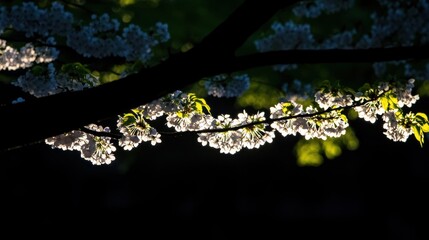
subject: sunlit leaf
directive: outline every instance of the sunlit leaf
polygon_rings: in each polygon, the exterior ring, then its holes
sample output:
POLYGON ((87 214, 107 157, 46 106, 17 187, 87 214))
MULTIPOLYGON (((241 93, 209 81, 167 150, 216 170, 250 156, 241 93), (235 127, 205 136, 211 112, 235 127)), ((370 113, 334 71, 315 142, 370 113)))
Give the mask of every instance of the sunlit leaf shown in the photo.
POLYGON ((415 116, 423 119, 427 122, 429 122, 428 119, 427 115, 424 113, 418 112, 420 113, 415 114, 417 115, 415 116))
POLYGON ((380 97, 380 101, 382 106, 385 111, 388 111, 389 103, 388 99, 386 97, 382 97, 381 99, 380 97))
POLYGON ((176 112, 177 116, 180 118, 184 118, 185 114, 183 112, 179 111, 180 112, 176 112))
POLYGON ((412 129, 415 137, 419 142, 422 148, 424 140, 424 136, 423 133, 419 127, 415 126, 413 126, 412 129))
POLYGON ((348 119, 346 115, 342 114, 340 115, 341 119, 345 122, 348 122, 348 119))
POLYGON ((429 132, 429 124, 427 123, 422 126, 422 131, 426 133, 429 132))

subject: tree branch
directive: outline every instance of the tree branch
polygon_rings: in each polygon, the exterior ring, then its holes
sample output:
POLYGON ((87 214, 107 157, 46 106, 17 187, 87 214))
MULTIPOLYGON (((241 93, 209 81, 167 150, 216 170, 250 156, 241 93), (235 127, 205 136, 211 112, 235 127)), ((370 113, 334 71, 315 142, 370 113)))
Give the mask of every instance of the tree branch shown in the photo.
POLYGON ((296 50, 260 53, 244 56, 234 57, 235 52, 245 40, 274 14, 283 7, 297 1, 293 0, 280 1, 276 0, 267 0, 262 3, 257 0, 247 0, 221 24, 203 39, 199 45, 187 52, 173 55, 164 62, 123 79, 82 91, 65 93, 29 100, 23 103, 11 104, 0 107, 0 150, 5 150, 22 146, 73 130, 127 112, 131 109, 150 102, 176 90, 181 89, 205 77, 217 74, 276 64, 299 63, 354 62, 364 62, 385 61, 427 57, 427 47, 392 48, 388 49, 312 50, 296 50))
POLYGON ((278 64, 297 64, 342 63, 366 63, 388 61, 392 61, 412 59, 422 59, 429 58, 429 46, 412 46, 410 47, 371 48, 365 49, 313 49, 303 50, 304 49, 292 50, 274 51, 251 54, 234 58, 225 71, 237 71, 249 69, 257 67, 270 66, 278 64))
POLYGON ((120 80, 82 91, 58 94, 16 104, 11 104, 0 108, 0 131, 1 135, 0 142, 0 150, 5 150, 21 146, 76 129, 85 125, 123 113, 130 109, 149 102, 166 94, 182 88, 208 75, 220 73, 217 68, 224 69, 216 59, 221 59, 226 56, 232 56, 237 48, 255 31, 283 6, 296 2, 296 0, 279 1, 275 0, 267 0, 262 3, 257 0, 247 0, 197 46, 186 53, 174 54, 166 61, 154 67, 144 70, 139 73, 120 80))
POLYGON ((229 16, 226 20, 217 27, 198 44, 194 49, 198 52, 200 48, 203 48, 205 52, 217 55, 221 53, 232 54, 240 47, 241 47, 246 40, 281 9, 292 5, 301 0, 269 0, 265 1, 255 0, 248 0, 238 7, 234 13, 229 16))

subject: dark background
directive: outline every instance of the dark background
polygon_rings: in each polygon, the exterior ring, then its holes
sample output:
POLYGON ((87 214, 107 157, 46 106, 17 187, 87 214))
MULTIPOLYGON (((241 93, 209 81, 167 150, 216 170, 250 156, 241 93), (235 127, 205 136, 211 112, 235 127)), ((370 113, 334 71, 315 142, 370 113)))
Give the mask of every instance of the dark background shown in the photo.
MULTIPOLYGON (((0 153, 0 229, 3 234, 11 233, 15 237, 28 236, 54 236, 61 239, 68 236, 87 237, 89 232, 100 238, 113 233, 127 234, 132 233, 135 238, 162 239, 183 237, 201 239, 305 239, 309 238, 370 239, 428 239, 429 163, 427 142, 422 149, 412 135, 407 143, 396 143, 389 140, 382 134, 382 126, 357 120, 351 123, 361 145, 356 151, 344 150, 342 156, 326 161, 320 167, 298 167, 293 151, 298 138, 277 136, 272 144, 267 144, 256 150, 244 150, 234 155, 221 154, 218 150, 201 146, 192 135, 164 137, 162 143, 153 147, 145 143, 132 152, 117 151, 117 159, 111 165, 95 166, 79 157, 79 153, 54 150, 42 143, 20 149, 0 153)), ((134 22, 150 26, 157 20, 168 22, 171 29, 173 49, 197 42, 226 17, 241 1, 180 1, 140 1, 145 2, 160 2, 160 5, 122 7, 115 14, 132 14, 134 22)), ((351 69, 331 64, 329 69, 317 64, 311 71, 298 70, 298 74, 316 81, 328 79, 346 81, 351 84, 358 79, 365 81, 373 78, 373 72, 353 65, 351 69)), ((348 18, 340 21, 334 16, 323 25, 329 30, 347 25, 350 19, 363 17, 359 9, 351 14, 340 15, 348 18)), ((112 12, 113 1, 87 1, 87 7, 91 10, 112 12)), ((418 110, 427 113, 429 102, 419 101, 418 110)), ((252 41, 244 48, 254 51, 252 41)), ((287 75, 285 81, 294 79, 287 75)), ((211 108, 219 110, 219 106, 211 108)))
POLYGON ((111 165, 95 166, 79 157, 79 153, 53 150, 47 145, 41 144, 0 154, 1 174, 0 188, 1 192, 0 217, 3 221, 2 228, 6 230, 10 227, 36 227, 36 231, 49 232, 54 229, 75 233, 80 230, 97 230, 103 233, 113 231, 134 232, 140 236, 154 233, 160 236, 195 236, 200 239, 233 239, 257 236, 268 239, 285 239, 293 236, 308 237, 319 236, 344 238, 377 237, 381 239, 426 239, 429 176, 428 147, 420 148, 418 142, 410 139, 407 143, 394 143, 386 139, 377 125, 356 121, 357 135, 361 141, 360 149, 353 151, 345 151, 341 157, 325 161, 320 167, 298 167, 292 152, 296 137, 283 138, 278 136, 272 144, 266 145, 257 150, 244 150, 234 155, 220 154, 217 150, 200 146, 195 136, 165 137, 162 143, 154 147, 145 144, 133 152, 118 152, 117 159, 111 165))

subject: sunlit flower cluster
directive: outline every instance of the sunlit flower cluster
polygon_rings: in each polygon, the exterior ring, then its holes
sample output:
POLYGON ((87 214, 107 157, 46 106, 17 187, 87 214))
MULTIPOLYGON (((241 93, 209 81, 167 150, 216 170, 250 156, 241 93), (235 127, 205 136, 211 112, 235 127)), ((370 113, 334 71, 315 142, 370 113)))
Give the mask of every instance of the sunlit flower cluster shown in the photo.
MULTIPOLYGON (((57 148, 65 150, 75 150, 81 152, 81 157, 89 161, 94 165, 109 164, 115 159, 114 153, 116 150, 116 148, 111 141, 111 138, 107 136, 100 136, 89 133, 84 130, 75 130, 70 132, 56 136, 45 139, 45 143, 52 146, 53 148, 57 148)), ((102 133, 109 133, 110 129, 108 127, 104 127, 93 124, 91 124, 84 127, 87 129, 95 132, 102 133)))
MULTIPOLYGON (((177 132, 193 132, 202 145, 214 148, 225 154, 234 154, 244 149, 255 149, 273 141, 277 132, 284 137, 301 135, 305 140, 336 138, 345 135, 349 124, 345 111, 350 109, 356 112, 359 118, 372 123, 382 119, 384 132, 388 139, 405 142, 413 133, 421 144, 429 128, 429 121, 424 113, 405 113, 403 108, 412 106, 419 99, 419 95, 413 95, 414 79, 410 79, 407 83, 391 82, 381 82, 373 86, 366 85, 357 92, 347 89, 326 87, 316 90, 309 84, 304 85, 298 80, 283 85, 284 98, 269 108, 269 118, 264 110, 253 114, 243 111, 234 118, 229 114, 212 115, 205 99, 197 97, 194 93, 186 93, 179 90, 118 116, 113 134, 109 127, 90 124, 81 129, 45 139, 46 144, 57 149, 79 151, 81 156, 95 165, 108 164, 115 160, 116 144, 124 150, 132 150, 144 142, 154 145, 161 143, 162 131, 158 131, 151 122, 164 117, 166 130, 177 132)), ((88 22, 76 22, 72 14, 66 11, 61 3, 55 1, 47 8, 39 8, 35 2, 25 2, 9 8, 0 7, 0 34, 9 29, 24 33, 29 42, 20 44, 19 48, 0 38, 0 71, 23 69, 27 70, 11 84, 36 97, 42 97, 68 91, 77 91, 100 85, 99 78, 79 62, 72 65, 53 63, 59 56, 56 40, 61 40, 65 45, 84 57, 100 58, 119 57, 128 62, 146 63, 152 59, 155 47, 169 40, 170 36, 167 24, 159 22, 147 31, 143 31, 139 26, 132 24, 122 27, 120 21, 113 19, 107 14, 93 15, 88 22)), ((310 24, 290 20, 284 23, 277 21, 271 25, 272 33, 254 42, 257 51, 264 52, 276 50, 303 49, 363 48, 401 45, 409 46, 417 42, 424 44, 429 43, 429 4, 424 0, 417 1, 415 6, 408 5, 405 0, 393 1, 379 0, 380 6, 386 11, 372 15, 373 25, 369 34, 359 34, 353 29, 333 33, 323 40, 315 39, 310 24), (354 39, 358 35, 362 38, 354 39)), ((204 87, 209 96, 230 98, 241 96, 250 86, 250 75, 219 74, 204 80, 204 87)), ((350 8, 355 0, 321 0, 300 3, 293 8, 295 16, 313 18, 325 13, 333 13, 350 8)), ((396 61, 391 64, 405 64, 406 76, 418 74, 406 61, 396 61)), ((374 64, 375 73, 382 76, 388 63, 383 62, 374 64)), ((297 65, 274 65, 275 70, 295 69, 297 65)), ((13 103, 23 102, 24 98, 17 98, 13 103)))
POLYGON ((204 129, 211 124, 212 119, 211 115, 195 113, 192 112, 184 116, 176 114, 168 114, 166 118, 166 123, 168 127, 173 128, 178 132, 189 131, 193 131, 203 129, 204 129))
POLYGON ((165 111, 167 124, 166 122, 167 127, 174 128, 177 132, 188 131, 193 131, 207 128, 211 124, 213 117, 205 112, 210 112, 210 108, 207 104, 204 99, 196 97, 194 93, 188 94, 177 91, 168 98, 163 100, 169 107, 169 109, 174 109, 173 111, 169 110, 165 111))
POLYGON ((7 41, 0 39, 0 70, 15 70, 23 68, 27 68, 32 66, 36 63, 48 63, 54 61, 57 57, 59 53, 55 48, 47 47, 34 47, 33 44, 29 43, 26 44, 22 47, 19 50, 7 45, 7 41))
POLYGON ((305 126, 305 120, 301 117, 296 117, 304 113, 305 113, 302 105, 292 101, 288 102, 282 102, 278 103, 272 107, 270 107, 270 119, 279 119, 272 123, 271 127, 279 132, 283 136, 291 135, 295 135, 299 132, 300 126, 305 126))
POLYGON ((246 111, 242 111, 244 112, 238 114, 238 118, 235 124, 238 126, 246 126, 238 130, 242 135, 242 143, 243 147, 249 149, 258 148, 266 143, 271 143, 275 136, 274 131, 266 129, 269 124, 261 123, 255 125, 247 126, 249 124, 265 121, 265 112, 259 112, 253 115, 249 115, 246 111))
MULTIPOLYGON (((384 135, 385 133, 386 137, 394 141, 398 141, 405 142, 412 133, 412 129, 404 124, 400 124, 398 121, 397 116, 397 111, 391 110, 383 114, 382 118, 384 122, 383 127, 385 130, 384 135)), ((402 119, 403 120, 407 118, 402 119)))
POLYGON ((148 122, 144 118, 142 112, 137 109, 129 113, 118 117, 117 126, 119 131, 123 136, 119 140, 119 146, 123 147, 126 150, 130 150, 138 146, 142 142, 151 142, 152 145, 154 145, 161 142, 161 135, 157 132, 155 128, 151 127, 148 122))
POLYGON ((366 121, 368 121, 372 123, 375 123, 377 119, 377 115, 380 115, 384 113, 385 111, 382 106, 380 101, 369 101, 367 102, 366 102, 362 105, 355 107, 354 109, 357 111, 359 118, 363 118, 366 121))
MULTIPOLYGON (((134 109, 129 113, 118 116, 117 127, 120 137, 117 138, 119 146, 126 150, 130 150, 138 146, 143 142, 149 142, 153 145, 161 143, 161 134, 148 123, 164 115, 166 128, 172 128, 177 132, 195 132, 198 136, 197 141, 203 145, 218 149, 221 153, 234 154, 244 149, 254 149, 273 141, 276 132, 285 137, 289 135, 301 135, 307 140, 315 138, 325 140, 345 135, 349 125, 347 116, 342 112, 346 109, 352 109, 357 112, 358 117, 373 123, 380 117, 383 121, 384 134, 393 141, 405 141, 416 130, 421 136, 417 139, 422 143, 424 135, 429 131, 429 122, 425 114, 403 113, 402 108, 412 106, 418 99, 418 95, 413 95, 414 79, 410 79, 406 84, 381 82, 373 88, 367 85, 357 92, 351 90, 337 89, 326 87, 317 91, 314 95, 314 103, 305 106, 295 101, 282 101, 271 107, 269 119, 265 119, 265 112, 261 111, 254 114, 248 114, 245 110, 234 118, 227 114, 221 114, 215 118, 210 113, 210 108, 204 99, 196 97, 195 94, 176 91, 160 99, 134 109), (151 111, 155 111, 159 115, 150 118, 151 111)), ((110 137, 94 136, 81 130, 46 139, 46 143, 60 149, 81 151, 82 157, 91 161, 95 164, 107 163, 114 159, 111 154, 116 150, 110 142, 110 137)), ((89 125, 90 130, 100 132, 110 132, 94 125, 89 125)))
POLYGON ((254 148, 258 148, 268 142, 270 144, 275 136, 273 131, 266 130, 267 124, 263 123, 259 123, 260 122, 265 120, 264 113, 260 112, 254 115, 250 115, 244 111, 239 114, 237 119, 232 119, 229 114, 219 115, 213 122, 210 130, 220 130, 218 131, 204 132, 198 134, 198 140, 203 146, 207 145, 214 148, 219 149, 221 153, 234 154, 244 148, 252 149, 254 148), (232 128, 238 128, 235 130, 227 130, 232 128), (252 123, 257 123, 257 124, 252 125, 252 123))
MULTIPOLYGON (((220 150, 221 153, 225 153, 234 154, 242 149, 241 141, 241 137, 238 131, 222 131, 221 132, 207 133, 202 133, 198 134, 198 141, 204 146, 208 145, 209 146, 220 150)), ((226 129, 233 127, 233 120, 229 114, 222 114, 217 117, 213 123, 213 128, 226 129)))
POLYGON ((377 116, 385 114, 389 110, 397 108, 401 108, 405 106, 409 107, 413 104, 419 99, 419 95, 412 95, 412 89, 414 86, 414 79, 410 79, 405 86, 397 85, 399 86, 391 86, 385 82, 381 82, 377 89, 369 89, 364 92, 358 92, 355 97, 355 101, 363 104, 355 107, 354 108, 360 117, 369 122, 373 123, 377 120, 377 116), (380 97, 384 94, 389 97, 380 97))
POLYGON ((273 107, 270 108, 270 118, 276 120, 271 125, 271 127, 279 132, 283 136, 300 134, 306 139, 319 138, 325 140, 329 137, 339 137, 345 134, 346 128, 349 126, 346 117, 342 115, 340 110, 320 111, 312 106, 309 106, 305 108, 300 104, 293 102, 283 102, 277 104, 273 107))
POLYGON ((315 93, 315 101, 321 109, 327 110, 328 108, 341 107, 351 106, 353 103, 353 96, 350 94, 343 93, 343 91, 328 91, 320 90, 315 93))
POLYGON ((414 85, 415 79, 409 79, 406 85, 404 86, 399 86, 393 89, 393 90, 396 95, 398 100, 397 105, 398 103, 398 107, 402 108, 404 106, 410 107, 414 104, 419 100, 419 95, 413 95, 412 92, 414 85))

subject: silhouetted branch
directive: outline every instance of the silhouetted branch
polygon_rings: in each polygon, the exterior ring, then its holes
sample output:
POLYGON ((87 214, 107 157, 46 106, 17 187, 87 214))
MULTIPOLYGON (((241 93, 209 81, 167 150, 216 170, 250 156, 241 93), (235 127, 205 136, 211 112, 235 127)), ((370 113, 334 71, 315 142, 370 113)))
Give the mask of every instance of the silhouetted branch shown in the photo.
POLYGON ((235 52, 248 37, 267 21, 280 9, 298 1, 294 0, 281 1, 275 0, 267 0, 263 2, 256 0, 247 0, 195 47, 188 52, 175 54, 165 61, 153 67, 142 70, 138 73, 116 81, 82 91, 63 93, 0 107, 0 150, 6 150, 42 140, 49 137, 57 135, 127 112, 131 109, 150 102, 176 90, 181 89, 205 77, 227 72, 242 70, 256 67, 276 64, 297 63, 351 62, 395 60, 427 57, 427 47, 393 48, 387 49, 327 50, 296 50, 260 53, 244 56, 234 57, 235 52))
POLYGON ((387 61, 392 61, 412 59, 425 59, 429 58, 429 46, 412 46, 410 47, 397 47, 379 48, 357 49, 307 49, 275 51, 251 54, 234 58, 228 67, 230 67, 229 71, 236 71, 250 69, 256 67, 269 66, 279 64, 308 64, 331 63, 367 63, 387 61))
POLYGON ((291 4, 297 1, 286 1, 268 0, 262 3, 257 0, 248 0, 228 17, 224 22, 204 39, 201 44, 188 52, 172 55, 169 59, 154 67, 146 69, 137 74, 129 76, 123 79, 82 91, 58 94, 0 108, 0 131, 3 135, 0 139, 0 149, 4 150, 40 140, 79 128, 88 124, 120 114, 130 109, 149 102, 190 84, 205 76, 218 72, 217 68, 224 69, 213 59, 219 59, 225 56, 232 56, 238 46, 264 23, 286 3, 291 4), (222 51, 212 51, 215 48, 222 51))

